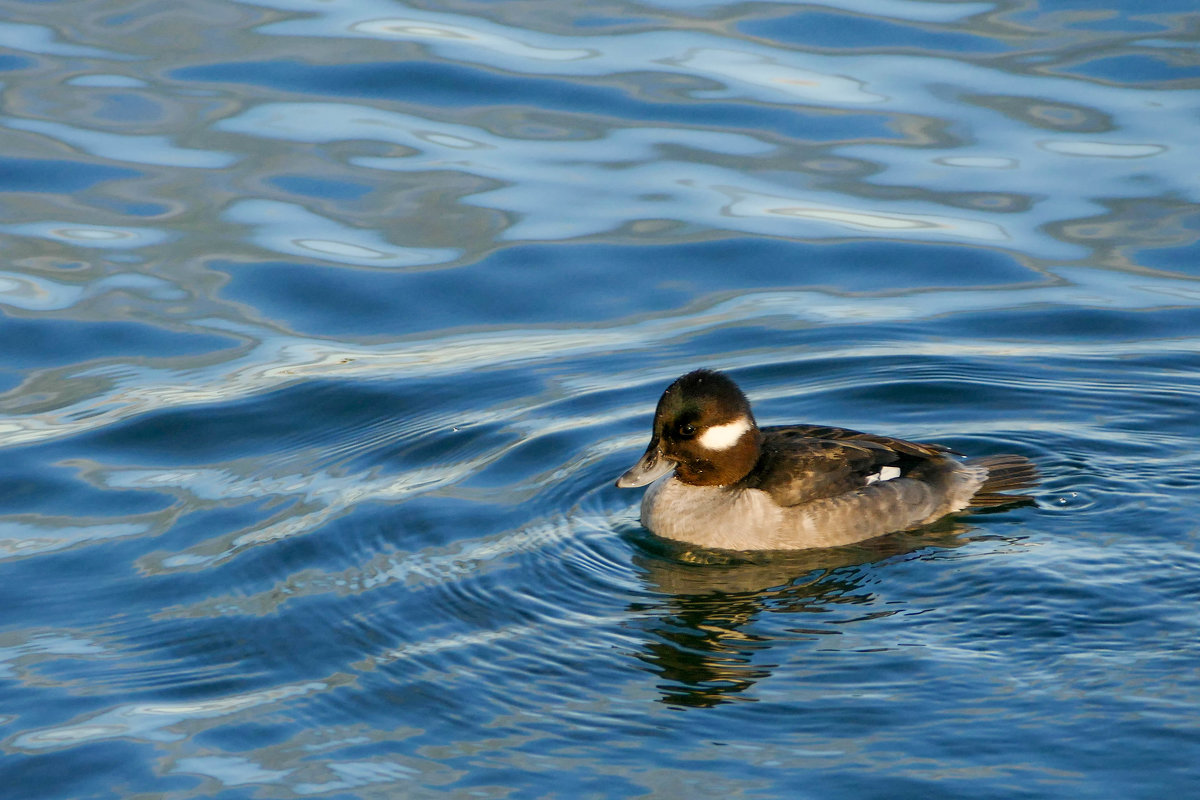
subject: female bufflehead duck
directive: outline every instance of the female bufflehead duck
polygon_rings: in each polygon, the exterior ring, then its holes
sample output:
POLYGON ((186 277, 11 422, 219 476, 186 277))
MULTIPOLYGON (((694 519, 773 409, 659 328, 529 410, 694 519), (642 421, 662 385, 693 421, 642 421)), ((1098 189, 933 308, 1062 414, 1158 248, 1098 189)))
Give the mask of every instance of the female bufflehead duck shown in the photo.
POLYGON ((928 524, 948 514, 972 507, 990 507, 1030 500, 1027 496, 1005 493, 1034 486, 1038 477, 1033 463, 1020 455, 999 455, 961 461, 946 447, 815 425, 793 425, 758 428, 745 395, 732 380, 719 372, 703 369, 679 377, 662 395, 655 413, 650 444, 638 463, 618 478, 616 486, 627 489, 655 482, 645 493, 641 508, 641 523, 658 536, 704 547, 737 550, 798 549, 838 546, 928 524))

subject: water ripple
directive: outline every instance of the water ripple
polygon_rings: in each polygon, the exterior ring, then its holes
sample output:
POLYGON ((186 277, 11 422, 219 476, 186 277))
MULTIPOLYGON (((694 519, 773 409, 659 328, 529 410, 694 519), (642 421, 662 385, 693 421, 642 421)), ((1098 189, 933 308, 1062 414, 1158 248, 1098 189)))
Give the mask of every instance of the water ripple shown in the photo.
POLYGON ((208 700, 176 703, 139 703, 125 705, 66 725, 24 733, 12 739, 11 746, 27 750, 56 749, 86 743, 114 739, 138 739, 150 741, 171 741, 185 738, 186 734, 170 729, 190 721, 217 721, 226 716, 245 713, 266 706, 330 689, 336 684, 332 682, 307 682, 208 700))
POLYGON ((47 120, 18 119, 10 118, 2 123, 11 128, 39 133, 74 146, 88 153, 108 159, 131 163, 207 169, 227 167, 236 161, 236 157, 231 154, 180 147, 173 144, 167 136, 121 134, 81 128, 47 120))

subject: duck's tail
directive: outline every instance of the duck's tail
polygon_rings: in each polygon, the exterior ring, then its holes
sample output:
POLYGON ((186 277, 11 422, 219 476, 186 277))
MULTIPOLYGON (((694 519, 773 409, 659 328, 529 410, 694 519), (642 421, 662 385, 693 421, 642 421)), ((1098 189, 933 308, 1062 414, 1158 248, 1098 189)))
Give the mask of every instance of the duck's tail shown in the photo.
POLYGON ((973 508, 992 508, 1012 504, 1034 503, 1034 498, 1025 494, 1012 494, 1012 492, 1031 488, 1037 485, 1039 476, 1036 467, 1029 459, 1019 455, 1005 454, 984 457, 967 461, 972 466, 985 468, 987 472, 984 482, 969 501, 969 506, 973 508))

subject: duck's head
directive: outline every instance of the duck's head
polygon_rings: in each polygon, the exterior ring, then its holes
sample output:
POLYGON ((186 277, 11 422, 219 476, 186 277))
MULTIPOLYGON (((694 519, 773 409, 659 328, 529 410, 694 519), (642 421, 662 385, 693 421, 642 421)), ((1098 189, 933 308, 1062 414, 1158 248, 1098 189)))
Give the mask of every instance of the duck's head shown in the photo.
POLYGON ((746 397, 733 381, 719 372, 704 369, 685 374, 669 386, 660 398, 655 414, 649 446, 639 462, 619 477, 616 484, 620 489, 646 485, 674 469, 677 480, 690 485, 728 485, 736 482, 750 472, 759 457, 761 437, 746 397))

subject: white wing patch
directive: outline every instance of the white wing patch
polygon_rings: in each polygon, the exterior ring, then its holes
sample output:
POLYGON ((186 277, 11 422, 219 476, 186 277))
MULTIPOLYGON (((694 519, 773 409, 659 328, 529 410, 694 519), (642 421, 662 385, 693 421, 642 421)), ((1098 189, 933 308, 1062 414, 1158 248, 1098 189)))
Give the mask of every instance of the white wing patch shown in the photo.
POLYGON ((876 482, 881 482, 890 480, 899 477, 902 471, 899 468, 892 466, 885 466, 880 468, 880 472, 866 476, 866 485, 870 485, 876 482))
POLYGON ((744 416, 731 422, 710 427, 703 432, 697 439, 698 443, 707 450, 724 450, 734 446, 751 427, 750 420, 744 416))

